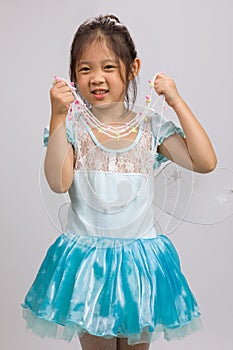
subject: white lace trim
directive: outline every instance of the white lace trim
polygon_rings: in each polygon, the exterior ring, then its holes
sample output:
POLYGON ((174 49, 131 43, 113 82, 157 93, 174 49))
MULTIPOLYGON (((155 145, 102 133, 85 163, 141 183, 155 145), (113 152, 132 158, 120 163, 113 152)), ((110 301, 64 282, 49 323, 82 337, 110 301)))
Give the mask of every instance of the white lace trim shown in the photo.
POLYGON ((116 152, 102 148, 100 144, 96 144, 84 125, 82 121, 79 118, 75 123, 75 131, 76 153, 75 170, 94 171, 114 172, 123 173, 137 173, 148 174, 152 171, 155 160, 156 149, 153 146, 153 141, 152 126, 150 121, 144 121, 142 128, 140 136, 137 141, 133 141, 127 151, 116 152))

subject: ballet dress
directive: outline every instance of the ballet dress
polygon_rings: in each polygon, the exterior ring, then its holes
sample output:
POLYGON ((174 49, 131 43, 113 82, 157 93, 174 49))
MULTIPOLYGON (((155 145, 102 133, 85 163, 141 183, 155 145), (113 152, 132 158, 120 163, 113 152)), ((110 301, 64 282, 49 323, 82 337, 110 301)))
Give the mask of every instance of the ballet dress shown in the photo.
MULTIPOLYGON (((180 339, 202 328, 198 304, 181 269, 179 257, 170 239, 156 228, 156 220, 154 206, 154 198, 157 194, 153 191, 156 178, 153 173, 168 159, 157 152, 157 147, 167 138, 176 133, 184 136, 182 129, 175 123, 157 115, 141 122, 133 141, 118 149, 100 141, 83 115, 66 121, 67 138, 74 148, 75 160, 73 181, 69 191, 70 202, 65 228, 48 250, 33 283, 25 297, 23 304, 23 316, 29 329, 41 337, 61 338, 70 341, 76 334, 80 337, 86 333, 108 339, 114 337, 127 338, 129 345, 151 342, 162 334, 166 340, 180 339), (158 136, 158 125, 161 131, 158 136)), ((44 144, 47 145, 50 131, 46 128, 44 134, 44 144)))

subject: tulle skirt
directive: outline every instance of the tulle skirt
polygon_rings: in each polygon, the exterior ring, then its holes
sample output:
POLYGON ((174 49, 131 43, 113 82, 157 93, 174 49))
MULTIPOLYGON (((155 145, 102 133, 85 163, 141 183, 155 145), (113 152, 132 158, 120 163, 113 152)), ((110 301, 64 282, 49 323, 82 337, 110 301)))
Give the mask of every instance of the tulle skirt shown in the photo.
POLYGON ((151 239, 127 239, 91 237, 61 234, 49 249, 34 282, 26 296, 23 306, 23 314, 29 328, 42 337, 62 338, 69 341, 77 334, 81 336, 85 333, 107 338, 116 337, 128 338, 129 345, 145 342, 150 342, 157 338, 162 332, 166 340, 180 339, 201 328, 200 315, 197 303, 181 270, 178 255, 171 241, 163 234, 151 239))

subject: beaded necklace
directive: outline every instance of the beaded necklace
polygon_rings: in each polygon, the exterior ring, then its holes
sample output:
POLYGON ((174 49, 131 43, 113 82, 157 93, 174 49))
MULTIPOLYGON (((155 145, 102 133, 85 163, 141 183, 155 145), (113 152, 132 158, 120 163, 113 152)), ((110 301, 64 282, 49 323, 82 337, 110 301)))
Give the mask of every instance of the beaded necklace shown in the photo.
MULTIPOLYGON (((145 96, 145 104, 141 111, 137 113, 130 121, 125 123, 122 125, 112 125, 101 123, 99 119, 95 116, 87 106, 83 99, 74 86, 74 84, 69 82, 64 79, 57 76, 54 77, 55 81, 63 80, 70 88, 74 97, 74 102, 70 106, 68 114, 68 119, 76 118, 81 114, 86 120, 89 126, 93 128, 96 128, 99 132, 104 134, 111 138, 118 140, 121 138, 125 137, 131 133, 137 132, 137 128, 143 120, 145 120, 149 111, 153 111, 155 107, 160 100, 160 96, 152 105, 152 96, 154 89, 154 82, 157 76, 157 73, 153 79, 148 81, 150 89, 149 94, 145 96)), ((164 95, 161 95, 162 101, 162 106, 161 117, 165 106, 165 100, 164 95)), ((160 132, 160 126, 159 124, 158 133, 160 132)), ((159 138, 159 135, 157 135, 157 143, 159 138)))

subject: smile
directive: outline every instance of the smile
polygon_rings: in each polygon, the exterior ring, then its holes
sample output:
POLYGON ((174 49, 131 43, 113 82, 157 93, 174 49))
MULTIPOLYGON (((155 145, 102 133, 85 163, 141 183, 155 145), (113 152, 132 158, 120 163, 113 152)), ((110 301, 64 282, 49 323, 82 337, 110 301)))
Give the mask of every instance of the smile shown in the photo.
POLYGON ((102 99, 107 95, 108 91, 109 90, 95 90, 90 92, 95 96, 96 99, 102 99))

